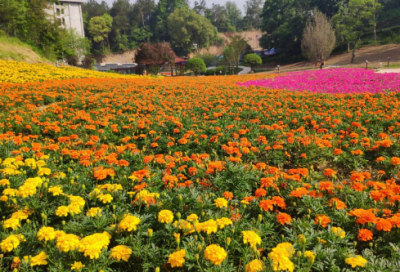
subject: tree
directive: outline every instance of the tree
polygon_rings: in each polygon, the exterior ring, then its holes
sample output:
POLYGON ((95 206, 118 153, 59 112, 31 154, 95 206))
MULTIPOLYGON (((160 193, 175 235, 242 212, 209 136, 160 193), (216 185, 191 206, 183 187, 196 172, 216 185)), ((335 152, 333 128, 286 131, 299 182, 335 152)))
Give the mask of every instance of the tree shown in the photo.
POLYGON ((94 41, 102 44, 103 52, 104 55, 104 41, 107 40, 108 42, 108 34, 110 33, 112 25, 113 20, 111 16, 107 14, 103 14, 103 16, 97 16, 90 19, 89 26, 89 32, 92 36, 94 41))
POLYGON ((141 44, 138 50, 135 55, 133 61, 137 63, 146 65, 147 72, 149 67, 159 66, 166 64, 166 63, 172 67, 175 65, 175 55, 171 48, 170 44, 165 42, 161 43, 154 43, 156 44, 145 43, 141 44))
POLYGON ((195 58, 199 58, 203 60, 207 68, 208 67, 215 65, 217 61, 217 57, 214 55, 210 53, 204 53, 202 54, 196 54, 195 58))
POLYGON ((55 52, 58 59, 65 57, 70 65, 77 65, 80 60, 85 56, 90 54, 90 42, 88 38, 82 37, 77 34, 75 30, 71 29, 63 29, 63 35, 60 36, 60 40, 55 47, 55 52))
POLYGON ((239 63, 241 55, 243 54, 246 49, 246 48, 248 45, 247 41, 240 35, 238 35, 238 34, 232 37, 231 38, 230 46, 232 49, 236 64, 237 71, 239 67, 239 63))
POLYGON ((338 14, 335 15, 331 20, 335 22, 335 26, 338 26, 342 35, 346 35, 348 42, 353 45, 351 63, 353 63, 355 56, 355 52, 363 34, 369 31, 373 30, 375 22, 374 21, 374 15, 382 9, 382 4, 377 3, 373 0, 349 0, 346 8, 340 9, 338 14))
POLYGON ((261 16, 262 17, 261 30, 268 34, 264 34, 260 42, 262 47, 270 49, 273 48, 280 49, 283 53, 295 55, 299 54, 301 52, 300 48, 303 31, 306 23, 312 15, 312 8, 309 0, 266 0, 264 6, 261 16))
POLYGON ((246 14, 244 19, 246 23, 248 29, 259 29, 261 25, 261 21, 262 21, 260 16, 262 12, 262 0, 247 0, 244 5, 245 13, 246 14))
POLYGON ((168 31, 167 20, 170 14, 177 8, 189 7, 187 0, 159 0, 155 12, 152 27, 152 31, 157 41, 169 41, 170 37, 168 31))
POLYGON ((109 14, 112 16, 113 20, 112 27, 110 35, 110 39, 111 47, 113 50, 121 53, 129 49, 129 44, 128 37, 130 33, 131 23, 131 18, 133 8, 129 1, 130 0, 118 0, 114 2, 109 14))
POLYGON ((244 60, 245 65, 250 66, 252 71, 254 71, 255 68, 262 64, 262 59, 257 54, 253 53, 252 54, 248 54, 245 56, 243 62, 244 60))
POLYGON ((191 70, 196 76, 200 73, 203 73, 207 71, 206 66, 203 60, 199 58, 191 58, 193 59, 189 59, 186 64, 185 67, 186 70, 191 70))
POLYGON ((198 49, 208 46, 209 42, 215 35, 214 29, 210 21, 195 12, 194 10, 186 8, 175 9, 175 10, 168 18, 168 29, 171 36, 171 41, 173 46, 181 48, 182 53, 186 54, 193 50, 193 44, 197 44, 198 49))
POLYGON ((194 3, 194 7, 193 10, 197 13, 203 16, 205 16, 205 14, 207 9, 206 5, 206 1, 204 0, 200 0, 200 2, 195 1, 194 3))
POLYGON ((228 64, 229 69, 229 73, 231 73, 231 67, 232 65, 235 61, 236 60, 235 51, 234 51, 232 46, 228 45, 228 46, 224 48, 223 55, 223 61, 227 64, 228 64))
POLYGON ((211 21, 212 25, 216 27, 219 32, 225 32, 232 31, 234 30, 229 21, 227 15, 227 11, 223 5, 216 4, 212 4, 212 8, 211 9, 207 9, 206 12, 205 17, 211 21))
POLYGON ((240 29, 240 25, 242 18, 242 13, 240 9, 237 6, 235 2, 228 1, 225 5, 226 12, 226 16, 231 26, 235 28, 236 32, 237 31, 240 29))
POLYGON ((302 40, 301 44, 302 52, 305 57, 309 59, 313 59, 318 56, 322 58, 328 58, 333 50, 336 44, 336 38, 331 23, 326 16, 318 10, 314 8, 313 17, 307 24, 304 31, 302 40))

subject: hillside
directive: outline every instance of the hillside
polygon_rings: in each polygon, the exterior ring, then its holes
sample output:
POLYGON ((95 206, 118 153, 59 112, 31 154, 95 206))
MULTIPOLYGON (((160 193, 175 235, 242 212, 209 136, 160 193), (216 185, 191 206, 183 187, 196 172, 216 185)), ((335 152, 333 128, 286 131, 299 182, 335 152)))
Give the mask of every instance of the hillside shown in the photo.
POLYGON ((28 45, 15 38, 0 37, 0 60, 9 60, 22 61, 30 63, 44 62, 48 62, 48 60, 44 59, 40 56, 28 45))
MULTIPOLYGON (((368 60, 370 69, 371 68, 383 67, 387 66, 387 60, 390 56, 390 64, 400 64, 400 44, 386 44, 388 45, 373 46, 369 46, 363 47, 357 50, 355 59, 354 63, 350 63, 351 57, 351 53, 337 54, 332 55, 326 62, 326 67, 365 67, 366 60, 368 60)), ((314 68, 315 64, 315 61, 301 61, 303 62, 292 63, 294 64, 281 65, 281 69, 285 71, 290 71, 310 69, 314 68)), ((272 62, 263 65, 264 68, 274 68, 281 63, 276 62, 272 62)))
MULTIPOLYGON (((225 44, 228 44, 230 42, 230 38, 234 35, 239 34, 246 39, 253 50, 260 50, 261 48, 258 40, 262 37, 262 32, 257 30, 252 31, 247 31, 236 33, 238 32, 220 33, 218 34, 221 38, 225 40, 225 44)), ((136 50, 125 51, 123 54, 110 54, 103 56, 96 56, 95 58, 97 63, 130 63, 134 62, 134 57, 136 50)), ((224 45, 218 46, 213 45, 208 48, 203 48, 200 53, 210 53, 216 55, 220 55, 223 53, 224 45)), ((193 57, 193 54, 190 54, 189 57, 193 57)))

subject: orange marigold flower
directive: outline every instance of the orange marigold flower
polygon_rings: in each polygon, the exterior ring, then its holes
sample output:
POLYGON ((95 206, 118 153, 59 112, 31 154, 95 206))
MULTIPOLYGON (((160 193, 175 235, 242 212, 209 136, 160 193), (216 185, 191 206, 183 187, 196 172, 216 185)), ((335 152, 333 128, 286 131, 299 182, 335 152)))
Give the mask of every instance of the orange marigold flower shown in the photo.
POLYGON ((325 169, 323 174, 327 177, 332 177, 332 175, 336 175, 338 173, 332 169, 328 168, 326 169, 325 169))
POLYGON ((279 213, 277 216, 277 222, 283 225, 288 224, 292 223, 291 222, 291 218, 292 220, 291 216, 285 213, 279 213))
POLYGON ((389 219, 378 218, 377 222, 376 223, 376 229, 380 231, 382 230, 386 232, 390 232, 393 226, 392 225, 389 219))
POLYGON ((393 157, 390 161, 391 164, 395 166, 398 165, 400 165, 400 158, 396 157, 393 157))
POLYGON ((320 225, 325 228, 328 226, 326 225, 332 222, 328 216, 324 215, 317 215, 316 219, 315 217, 314 225, 320 225))
POLYGON ((223 194, 224 197, 228 200, 232 200, 234 196, 231 192, 227 191, 226 190, 223 194))
POLYGON ((266 190, 265 190, 261 188, 257 189, 255 192, 255 196, 259 198, 265 196, 267 194, 266 190))
POLYGON ((360 229, 357 238, 358 236, 358 240, 363 241, 368 241, 373 239, 373 234, 370 230, 366 229, 360 229))
POLYGON ((268 210, 272 211, 273 209, 273 207, 274 201, 270 200, 261 200, 259 204, 259 207, 265 211, 269 211, 268 210))

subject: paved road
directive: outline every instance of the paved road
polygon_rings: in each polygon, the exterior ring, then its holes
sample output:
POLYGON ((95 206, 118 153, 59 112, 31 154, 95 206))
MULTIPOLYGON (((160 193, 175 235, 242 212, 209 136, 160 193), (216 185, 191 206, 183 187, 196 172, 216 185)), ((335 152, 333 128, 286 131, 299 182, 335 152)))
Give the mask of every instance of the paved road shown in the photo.
POLYGON ((376 72, 379 73, 399 73, 400 71, 400 69, 398 68, 395 68, 391 69, 380 69, 376 72))
MULTIPOLYGON (((240 71, 239 74, 240 75, 242 75, 247 74, 251 72, 251 68, 250 67, 240 66, 238 67, 242 69, 241 73, 240 71)), ((209 66, 211 67, 207 67, 207 70, 215 69, 217 67, 213 66, 209 66)))

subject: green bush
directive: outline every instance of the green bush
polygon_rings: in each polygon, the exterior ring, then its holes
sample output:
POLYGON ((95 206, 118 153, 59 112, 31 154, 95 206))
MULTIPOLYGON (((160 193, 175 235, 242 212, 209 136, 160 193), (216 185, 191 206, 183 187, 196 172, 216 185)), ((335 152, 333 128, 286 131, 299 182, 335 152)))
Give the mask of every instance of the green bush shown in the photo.
POLYGON ((253 53, 251 54, 247 54, 244 58, 244 64, 251 67, 251 69, 253 72, 255 68, 262 64, 262 59, 257 54, 253 53))
POLYGON ((206 66, 204 62, 201 58, 193 58, 188 60, 185 66, 185 70, 189 70, 194 72, 195 75, 199 75, 197 74, 202 73, 206 72, 206 66))
POLYGON ((217 64, 217 57, 214 55, 209 53, 206 53, 202 54, 198 54, 194 57, 202 59, 207 67, 209 67, 215 65, 216 62, 217 64))

